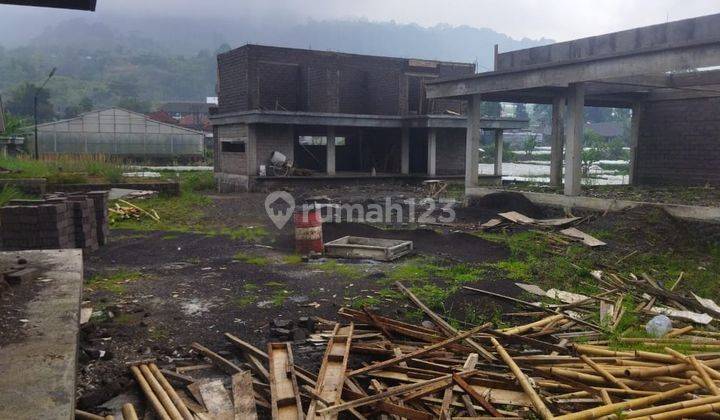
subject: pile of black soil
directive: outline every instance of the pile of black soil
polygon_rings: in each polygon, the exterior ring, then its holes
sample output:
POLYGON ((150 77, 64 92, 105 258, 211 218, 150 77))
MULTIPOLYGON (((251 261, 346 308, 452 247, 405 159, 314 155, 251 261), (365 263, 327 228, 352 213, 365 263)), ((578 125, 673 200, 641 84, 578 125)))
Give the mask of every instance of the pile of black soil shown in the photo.
POLYGON ((487 221, 489 218, 496 217, 498 213, 514 211, 525 215, 529 217, 541 219, 546 216, 543 210, 534 204, 523 195, 515 192, 498 192, 479 197, 469 197, 467 206, 456 210, 458 221, 463 221, 467 222, 476 221, 487 221))
POLYGON ((473 235, 455 232, 451 233, 440 233, 430 229, 396 230, 387 230, 379 229, 369 225, 357 223, 328 223, 323 225, 323 238, 326 242, 346 236, 355 236, 386 239, 399 239, 413 241, 414 248, 419 254, 442 257, 458 261, 476 263, 498 261, 509 257, 509 250, 504 245, 489 241, 473 235))
POLYGON ((669 250, 706 245, 720 241, 720 225, 680 220, 672 216, 660 207, 647 205, 616 212, 611 212, 597 218, 582 226, 587 230, 606 230, 612 233, 613 241, 639 251, 669 250))

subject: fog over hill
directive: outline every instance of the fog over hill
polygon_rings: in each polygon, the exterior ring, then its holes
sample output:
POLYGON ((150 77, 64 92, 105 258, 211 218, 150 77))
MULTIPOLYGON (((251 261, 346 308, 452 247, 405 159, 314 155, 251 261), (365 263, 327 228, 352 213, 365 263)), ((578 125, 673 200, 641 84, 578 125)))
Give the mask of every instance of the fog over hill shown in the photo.
POLYGON ((161 16, 157 15, 137 16, 107 13, 81 15, 58 13, 39 14, 35 11, 32 19, 0 17, 0 92, 6 100, 22 82, 41 82, 51 67, 58 67, 57 77, 48 85, 57 116, 63 116, 67 107, 72 107, 88 97, 95 106, 116 104, 145 109, 158 102, 168 100, 199 100, 214 94, 215 78, 215 56, 219 48, 235 47, 251 43, 354 53, 471 62, 477 63, 479 72, 492 67, 492 50, 497 43, 502 51, 524 48, 553 42, 549 40, 514 39, 490 29, 440 24, 431 27, 391 22, 374 22, 362 19, 309 20, 280 15, 272 19, 258 19, 248 15, 209 18, 192 14, 161 16))

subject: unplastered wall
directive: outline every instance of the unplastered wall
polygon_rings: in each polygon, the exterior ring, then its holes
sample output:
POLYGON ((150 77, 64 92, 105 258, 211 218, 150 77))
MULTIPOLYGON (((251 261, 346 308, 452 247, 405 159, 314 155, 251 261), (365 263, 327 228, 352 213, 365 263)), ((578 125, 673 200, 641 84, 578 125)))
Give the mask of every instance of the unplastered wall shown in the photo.
POLYGON ((640 124, 640 133, 636 161, 636 183, 641 184, 673 184, 700 185, 708 183, 720 186, 720 98, 704 98, 702 99, 651 102, 644 104, 640 124))
POLYGON ((244 124, 230 124, 215 127, 217 135, 214 147, 215 164, 214 167, 216 172, 241 175, 247 175, 247 154, 238 152, 222 152, 221 147, 222 140, 242 141, 246 142, 246 151, 247 153, 248 127, 244 124))
POLYGON ((257 165, 256 169, 249 175, 257 175, 260 165, 268 165, 270 157, 273 151, 278 151, 286 156, 290 161, 294 161, 294 154, 293 139, 294 135, 292 126, 288 125, 270 125, 258 124, 254 126, 256 139, 257 165))
POLYGON ((437 129, 436 160, 436 170, 438 175, 455 175, 464 174, 465 170, 465 144, 466 138, 465 129, 437 129))

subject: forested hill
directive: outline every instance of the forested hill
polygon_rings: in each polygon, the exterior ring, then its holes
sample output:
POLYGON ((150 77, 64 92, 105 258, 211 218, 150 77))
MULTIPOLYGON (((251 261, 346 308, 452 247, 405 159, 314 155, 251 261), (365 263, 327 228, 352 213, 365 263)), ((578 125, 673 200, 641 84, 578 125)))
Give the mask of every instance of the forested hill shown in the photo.
POLYGON ((180 18, 102 17, 65 20, 45 27, 40 34, 26 39, 12 38, 13 46, 0 46, 0 93, 6 103, 24 82, 41 83, 52 67, 58 67, 57 74, 48 85, 51 101, 57 118, 71 115, 89 104, 95 106, 119 105, 143 111, 160 102, 171 100, 201 100, 215 94, 215 56, 218 51, 251 43, 379 55, 476 62, 479 70, 491 68, 493 44, 498 44, 503 51, 550 43, 550 40, 514 40, 504 35, 488 29, 440 25, 430 28, 386 22, 382 23, 363 21, 309 21, 301 23, 244 20, 241 16, 223 21, 195 19, 191 16, 180 18))

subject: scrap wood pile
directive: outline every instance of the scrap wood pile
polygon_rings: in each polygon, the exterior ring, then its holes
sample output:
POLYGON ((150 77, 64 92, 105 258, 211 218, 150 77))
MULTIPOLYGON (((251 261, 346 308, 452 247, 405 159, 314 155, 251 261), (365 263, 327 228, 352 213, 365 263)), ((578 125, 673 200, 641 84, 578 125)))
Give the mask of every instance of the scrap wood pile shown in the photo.
POLYGON ((713 322, 720 318, 719 308, 711 299, 683 296, 673 290, 678 282, 666 289, 647 275, 638 278, 593 272, 602 292, 590 296, 520 284, 528 292, 543 298, 540 304, 465 286, 466 291, 509 302, 525 311, 503 314, 521 321, 500 329, 489 323, 459 329, 427 306, 400 282, 395 286, 430 320, 419 326, 364 310, 341 308, 339 314, 348 324, 336 323, 318 318, 319 331, 308 339, 313 342, 322 337, 327 343, 318 372, 310 372, 294 363, 291 343, 270 342, 264 351, 226 332, 225 336, 237 353, 223 356, 195 342, 191 347, 211 364, 159 369, 151 363, 130 367, 152 410, 161 419, 246 419, 263 418, 288 419, 379 418, 384 419, 517 418, 570 419, 617 418, 670 419, 707 417, 720 411, 720 333, 711 331, 713 322), (662 313, 687 325, 675 327, 659 337, 625 338, 619 322, 629 310, 641 320, 662 313), (224 374, 218 379, 194 379, 192 371, 213 366, 224 374), (606 338, 619 337, 614 344, 633 346, 640 341, 642 350, 612 348, 606 338))
POLYGON ((132 219, 139 220, 144 217, 148 217, 155 221, 160 221, 160 217, 154 209, 146 210, 132 203, 122 199, 118 199, 113 208, 109 206, 108 210, 110 214, 110 221, 114 222, 118 220, 125 220, 132 219))
POLYGON ((497 230, 506 228, 512 225, 517 225, 526 226, 548 235, 554 241, 563 244, 567 244, 571 241, 578 241, 589 247, 595 247, 607 245, 604 242, 580 230, 576 226, 588 220, 588 217, 571 217, 551 219, 537 219, 526 216, 521 213, 514 211, 509 212, 498 213, 499 218, 493 218, 479 226, 481 229, 487 231, 497 230), (557 233, 553 232, 557 229, 557 233))

